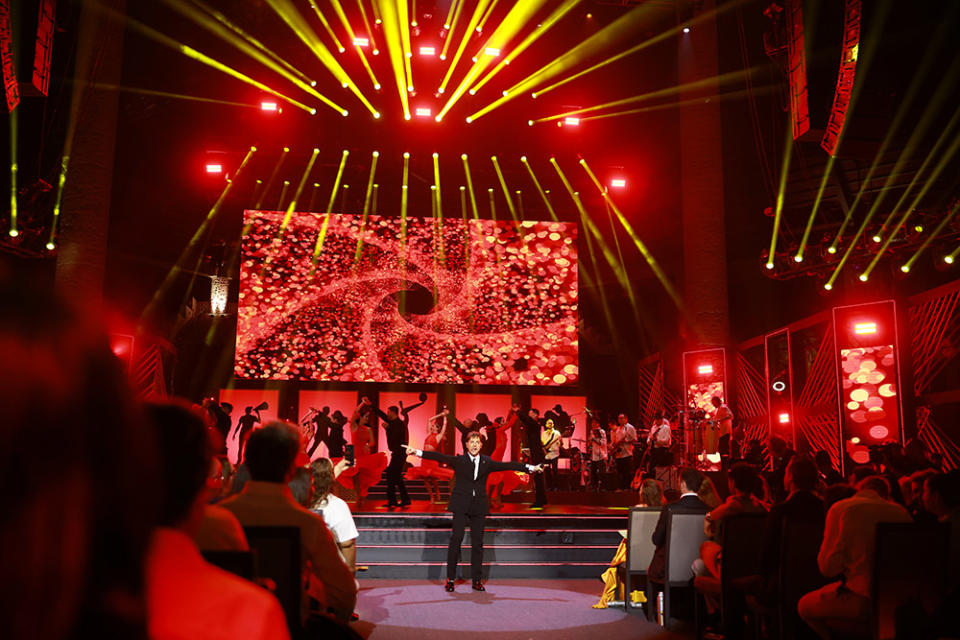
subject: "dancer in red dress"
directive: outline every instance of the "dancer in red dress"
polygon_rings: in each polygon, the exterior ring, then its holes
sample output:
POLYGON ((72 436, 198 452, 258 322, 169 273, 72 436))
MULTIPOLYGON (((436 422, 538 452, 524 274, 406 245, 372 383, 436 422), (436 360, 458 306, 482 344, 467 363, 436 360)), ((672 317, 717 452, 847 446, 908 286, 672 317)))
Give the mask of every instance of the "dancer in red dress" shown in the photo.
MULTIPOLYGON (((453 476, 453 470, 442 465, 435 460, 423 459, 419 467, 414 467, 410 472, 411 477, 417 477, 422 478, 430 496, 431 503, 437 503, 442 501, 440 496, 439 481, 449 481, 453 476)), ((424 440, 423 450, 439 452, 447 430, 447 418, 450 410, 444 409, 442 413, 430 418, 428 422, 429 433, 424 440)))
MULTIPOLYGON (((489 474, 487 486, 488 494, 492 508, 497 509, 502 507, 502 497, 511 493, 520 486, 529 482, 529 477, 526 473, 511 471, 499 471, 489 474)), ((502 461, 509 441, 509 432, 518 421, 518 405, 513 405, 505 421, 498 419, 499 425, 494 429, 488 429, 488 437, 494 438, 496 443, 490 458, 496 461, 502 461)))
POLYGON ((369 488, 380 480, 383 471, 388 463, 387 453, 383 452, 373 453, 374 435, 369 424, 374 415, 372 405, 368 398, 364 397, 354 412, 350 420, 351 434, 351 439, 355 452, 355 465, 349 468, 341 474, 337 480, 345 487, 356 489, 358 506, 367 495, 369 488))

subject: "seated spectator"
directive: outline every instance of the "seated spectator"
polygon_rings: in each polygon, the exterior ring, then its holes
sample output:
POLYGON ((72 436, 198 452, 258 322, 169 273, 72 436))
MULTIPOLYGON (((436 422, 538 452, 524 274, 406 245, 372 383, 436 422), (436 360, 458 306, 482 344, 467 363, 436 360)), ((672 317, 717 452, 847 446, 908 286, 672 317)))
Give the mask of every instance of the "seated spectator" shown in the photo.
POLYGON ((823 577, 840 579, 803 596, 798 603, 798 612, 803 619, 821 638, 828 639, 837 631, 867 629, 868 623, 876 525, 881 522, 912 522, 909 514, 904 507, 889 501, 889 486, 884 478, 870 475, 857 485, 857 492, 853 497, 841 500, 832 506, 826 516, 824 537, 818 555, 818 565, 823 577))
POLYGON ((856 489, 846 484, 841 483, 826 487, 823 491, 824 507, 827 512, 833 505, 841 500, 853 497, 856 493, 856 489))
POLYGON ((294 471, 293 477, 288 484, 292 496, 295 501, 302 506, 309 509, 312 503, 312 487, 311 470, 304 466, 297 466, 294 471))
POLYGON ((789 445, 785 439, 779 436, 770 436, 768 443, 768 449, 771 461, 772 470, 767 477, 772 501, 779 501, 786 497, 784 482, 785 469, 790 460, 796 453, 789 445))
POLYGON ((204 509, 203 518, 197 531, 194 536, 194 540, 201 551, 248 551, 249 547, 245 534, 239 522, 233 514, 215 503, 226 497, 224 486, 229 487, 229 476, 232 472, 232 466, 224 456, 215 456, 211 463, 211 472, 207 479, 206 493, 208 502, 204 509))
POLYGON ((791 460, 787 467, 785 477, 785 485, 789 495, 787 499, 771 507, 767 522, 761 554, 761 574, 763 591, 774 594, 779 567, 781 537, 785 523, 802 522, 814 524, 822 530, 825 517, 824 501, 813 492, 822 476, 819 466, 806 455, 798 455, 791 460))
MULTIPOLYGON (((722 501, 716 488, 711 479, 707 476, 703 476, 702 481, 698 490, 697 495, 702 502, 711 510, 721 505, 722 501)), ((667 501, 672 502, 673 500, 667 501)))
POLYGON ((208 482, 208 488, 211 489, 209 501, 212 505, 224 499, 230 495, 235 469, 226 456, 219 455, 214 457, 212 462, 210 476, 208 482))
POLYGON ((693 568, 695 575, 710 575, 716 578, 720 577, 720 559, 723 525, 725 520, 738 514, 747 513, 766 513, 766 508, 753 494, 757 487, 759 474, 753 465, 744 462, 734 463, 729 472, 728 479, 730 495, 724 503, 707 513, 704 522, 704 531, 708 539, 701 544, 700 557, 694 561, 693 568))
POLYGON ((926 481, 938 473, 932 469, 925 469, 916 472, 909 477, 910 487, 910 491, 913 497, 912 501, 906 505, 908 510, 916 522, 937 522, 938 516, 930 511, 925 504, 924 497, 926 481))
POLYGON ((711 508, 697 495, 703 484, 709 481, 703 474, 693 468, 683 468, 680 473, 680 485, 681 497, 675 502, 664 505, 652 536, 652 541, 656 548, 648 569, 648 580, 656 582, 663 582, 665 566, 665 548, 667 540, 667 522, 671 513, 685 513, 706 514, 711 508))
POLYGON ((346 460, 341 460, 335 468, 328 458, 319 458, 311 464, 313 497, 310 509, 321 516, 333 535, 345 562, 352 572, 356 574, 356 541, 358 534, 350 509, 346 502, 332 493, 333 487, 336 477, 346 466, 346 460))
POLYGON ((0 510, 4 515, 0 533, 0 566, 4 567, 0 603, 3 637, 8 640, 80 638, 146 638, 142 581, 143 561, 154 519, 157 487, 151 430, 136 409, 119 362, 100 326, 48 293, 52 282, 34 283, 22 272, 14 283, 0 276, 0 400, 4 412, 0 427, 0 510))
POLYGON ((819 474, 820 479, 824 486, 827 487, 844 482, 843 478, 839 472, 834 468, 831 458, 828 452, 824 450, 820 450, 814 454, 814 458, 819 474))
POLYGON ((147 411, 157 430, 164 494, 160 514, 160 526, 154 531, 146 564, 146 588, 149 636, 154 639, 221 638, 225 640, 239 637, 269 640, 289 637, 286 619, 278 601, 270 593, 251 583, 205 562, 192 538, 199 528, 207 501, 205 483, 211 460, 211 449, 203 419, 186 405, 172 404, 153 404, 147 411))
POLYGON ((252 433, 247 441, 245 459, 251 479, 241 492, 220 504, 232 512, 244 526, 294 526, 299 528, 309 582, 309 594, 320 601, 322 606, 330 609, 338 619, 345 622, 349 619, 356 603, 357 582, 341 557, 333 537, 321 517, 299 505, 292 497, 287 484, 294 474, 294 465, 299 449, 299 438, 296 428, 286 422, 272 421, 252 433))

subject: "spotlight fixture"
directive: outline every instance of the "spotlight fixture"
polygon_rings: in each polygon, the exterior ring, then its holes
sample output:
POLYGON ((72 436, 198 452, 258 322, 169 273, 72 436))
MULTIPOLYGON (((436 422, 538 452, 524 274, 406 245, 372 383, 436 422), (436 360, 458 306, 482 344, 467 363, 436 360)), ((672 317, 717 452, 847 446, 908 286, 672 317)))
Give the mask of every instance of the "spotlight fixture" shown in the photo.
POLYGON ((579 126, 581 120, 577 117, 569 116, 564 118, 564 124, 568 126, 579 126))
POLYGON ((626 188, 626 180, 622 178, 615 178, 610 181, 610 186, 614 188, 626 188))
POLYGON ((690 32, 690 28, 688 27, 683 27, 682 32, 683 30, 683 33, 687 34, 690 32))
POLYGON ((262 101, 260 106, 262 111, 267 112, 278 112, 278 106, 277 102, 273 101, 262 101))
POLYGON ((697 370, 699 374, 704 375, 711 375, 714 371, 712 364, 702 364, 704 365, 699 365, 697 370))
POLYGON ((205 169, 208 174, 222 174, 223 170, 222 164, 218 163, 206 163, 205 169))
POLYGON ((369 39, 365 37, 354 37, 353 42, 354 45, 360 47, 369 47, 369 39))
POLYGON ((433 114, 429 107, 417 107, 415 110, 415 115, 419 117, 429 117, 433 114))
POLYGON ((433 46, 419 46, 419 54, 423 56, 432 56, 436 55, 436 48, 433 46))
POLYGON ((786 424, 790 422, 790 415, 787 413, 780 413, 778 417, 780 424, 786 424))
POLYGON ((876 322, 862 322, 854 324, 854 333, 858 335, 873 334, 877 332, 877 327, 876 322))
POLYGON ((485 55, 489 56, 496 57, 500 55, 500 49, 496 48, 487 47, 484 51, 485 55))

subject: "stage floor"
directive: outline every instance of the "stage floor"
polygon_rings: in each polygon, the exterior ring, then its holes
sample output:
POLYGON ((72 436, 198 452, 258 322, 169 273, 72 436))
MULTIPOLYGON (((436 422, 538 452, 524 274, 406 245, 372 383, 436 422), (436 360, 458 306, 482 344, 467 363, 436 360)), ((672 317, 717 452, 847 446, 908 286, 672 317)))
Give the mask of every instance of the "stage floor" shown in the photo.
MULTIPOLYGON (((580 504, 547 504, 544 508, 534 509, 530 508, 529 503, 504 503, 500 508, 491 508, 490 515, 494 517, 501 514, 518 515, 603 515, 626 516, 630 506, 611 506, 580 504)), ((359 504, 355 503, 349 503, 353 515, 377 515, 392 514, 396 515, 409 514, 441 514, 446 513, 446 502, 440 503, 431 503, 427 501, 413 501, 410 506, 391 510, 387 508, 386 502, 368 499, 359 504)))
POLYGON ((615 638, 619 640, 638 640, 676 638, 691 638, 693 634, 680 635, 669 633, 657 625, 646 621, 640 608, 627 613, 623 608, 591 609, 597 601, 602 584, 599 580, 539 580, 505 579, 488 581, 485 592, 472 592, 469 582, 458 583, 454 593, 444 591, 441 581, 387 580, 364 579, 361 575, 359 596, 356 610, 361 619, 352 626, 360 635, 371 640, 448 640, 452 637, 504 640, 594 640, 598 638, 615 638))

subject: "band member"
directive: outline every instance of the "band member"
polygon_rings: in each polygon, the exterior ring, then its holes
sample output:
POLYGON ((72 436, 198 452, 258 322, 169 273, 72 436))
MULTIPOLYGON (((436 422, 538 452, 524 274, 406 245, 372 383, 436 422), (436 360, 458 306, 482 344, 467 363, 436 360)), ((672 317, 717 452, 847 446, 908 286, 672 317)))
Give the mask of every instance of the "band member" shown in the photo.
POLYGON ((471 566, 472 588, 477 591, 485 591, 482 581, 483 545, 485 521, 489 511, 486 488, 487 477, 491 472, 505 470, 522 471, 533 473, 543 470, 540 465, 527 465, 515 462, 497 462, 479 453, 483 443, 483 436, 476 431, 467 436, 467 452, 459 456, 444 455, 438 452, 417 450, 405 445, 405 453, 448 464, 454 468, 454 486, 448 508, 453 515, 452 531, 448 547, 446 591, 454 592, 454 584, 466 524, 470 525, 472 546, 471 555, 471 566))
POLYGON ((237 425, 234 431, 234 436, 238 441, 238 448, 237 463, 242 465, 245 445, 250 433, 253 429, 254 425, 261 422, 260 409, 249 406, 245 408, 245 414, 239 418, 237 425), (257 415, 252 415, 254 411, 257 415))
MULTIPOLYGON (((524 442, 529 453, 530 461, 535 465, 541 465, 545 460, 540 433, 539 410, 534 408, 524 411, 517 408, 517 414, 523 425, 524 442)), ((535 491, 535 499, 530 508, 543 508, 546 504, 546 495, 545 484, 543 476, 539 474, 534 477, 535 491)))
POLYGON ((598 420, 591 418, 591 434, 589 440, 590 457, 591 485, 595 491, 599 491, 600 479, 601 474, 604 469, 608 455, 606 434, 598 420))
POLYGON ((547 419, 541 436, 541 442, 544 453, 544 461, 545 481, 550 491, 556 491, 558 487, 558 465, 560 454, 562 435, 555 427, 555 422, 551 419, 547 419))
POLYGON ((671 450, 672 442, 672 432, 670 422, 664 416, 663 412, 657 412, 656 417, 647 437, 649 468, 651 475, 656 467, 671 466, 674 462, 671 450))
POLYGON ((636 428, 628 422, 626 414, 620 413, 617 419, 616 428, 612 435, 612 446, 616 460, 616 464, 619 481, 619 488, 624 490, 629 489, 633 474, 633 465, 634 447, 637 440, 636 428))
POLYGON ((729 407, 718 397, 714 396, 710 401, 714 408, 714 413, 710 420, 705 424, 703 438, 704 448, 705 454, 718 454, 719 448, 719 439, 724 436, 732 433, 732 428, 734 416, 729 407))
POLYGON ((387 413, 382 412, 379 408, 374 411, 384 422, 383 426, 386 431, 388 447, 391 453, 390 463, 387 467, 387 507, 390 509, 411 504, 404 480, 404 469, 407 455, 404 448, 409 442, 409 412, 425 403, 427 395, 422 392, 419 396, 419 402, 411 406, 404 408, 402 401, 398 403, 400 407, 394 406, 388 407, 387 413), (398 490, 400 495, 400 503, 396 499, 398 490))

